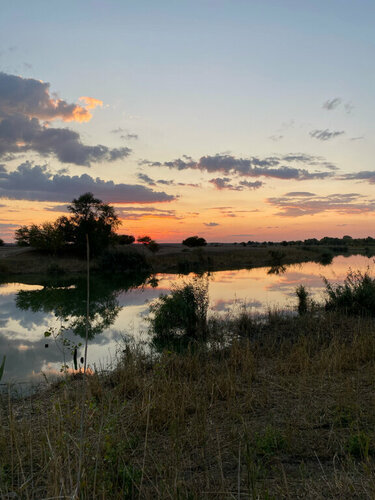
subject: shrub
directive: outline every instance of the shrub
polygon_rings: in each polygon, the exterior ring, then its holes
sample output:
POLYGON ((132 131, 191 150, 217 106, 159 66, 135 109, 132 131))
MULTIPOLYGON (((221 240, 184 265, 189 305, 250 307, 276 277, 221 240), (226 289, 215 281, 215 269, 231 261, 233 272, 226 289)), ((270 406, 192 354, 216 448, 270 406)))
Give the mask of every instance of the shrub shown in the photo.
POLYGON ((182 244, 189 247, 197 247, 206 246, 207 244, 206 240, 204 238, 196 236, 191 236, 182 241, 182 244))
POLYGON ((4 246, 4 239, 3 241, 0 237, 0 246, 4 246))
POLYGON ((111 250, 104 252, 99 262, 99 270, 105 273, 119 273, 124 274, 142 273, 150 271, 150 267, 144 255, 135 251, 111 250))
POLYGON ((296 289, 296 294, 299 302, 298 303, 298 311, 299 315, 302 315, 307 313, 308 309, 308 293, 305 287, 301 284, 296 289))
POLYGON ((364 274, 360 271, 349 271, 343 285, 329 283, 327 279, 324 278, 326 289, 326 293, 328 297, 325 304, 325 309, 329 311, 336 311, 343 312, 350 315, 375 316, 375 280, 366 271, 364 274))
POLYGON ((155 301, 151 304, 150 309, 152 315, 149 319, 150 323, 150 330, 153 335, 160 339, 172 339, 178 337, 187 337, 197 339, 204 338, 206 334, 208 302, 208 283, 206 278, 195 278, 191 283, 185 283, 181 286, 175 286, 169 295, 162 295, 155 301))
POLYGON ((116 240, 119 245, 129 245, 135 242, 135 237, 132 235, 117 235, 117 236, 116 240))
POLYGON ((278 250, 269 250, 269 254, 271 258, 271 262, 272 266, 278 266, 282 265, 284 259, 286 255, 284 251, 278 250))

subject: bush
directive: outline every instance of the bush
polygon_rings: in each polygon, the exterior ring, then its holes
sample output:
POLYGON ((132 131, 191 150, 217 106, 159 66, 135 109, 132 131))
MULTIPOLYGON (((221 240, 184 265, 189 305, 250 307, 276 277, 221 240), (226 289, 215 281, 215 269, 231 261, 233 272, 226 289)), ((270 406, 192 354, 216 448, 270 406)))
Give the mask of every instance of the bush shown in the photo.
POLYGON ((298 311, 299 315, 303 315, 307 313, 308 309, 308 293, 305 287, 301 284, 296 289, 296 294, 299 302, 298 303, 298 311))
POLYGON ((99 270, 105 273, 118 273, 125 274, 144 273, 150 271, 150 267, 144 255, 135 251, 131 251, 111 250, 103 253, 103 254, 99 262, 99 270))
POLYGON ((191 236, 182 241, 182 244, 189 247, 199 247, 206 246, 207 244, 206 240, 204 238, 196 236, 191 236))
POLYGON ((119 245, 129 245, 135 242, 135 237, 132 235, 117 235, 117 236, 116 240, 119 245))
POLYGON ((186 337, 196 339, 201 339, 205 337, 207 328, 208 292, 208 282, 206 278, 195 278, 192 282, 183 284, 182 286, 175 286, 169 295, 162 295, 150 305, 150 311, 152 315, 149 319, 150 323, 150 331, 157 339, 173 339, 179 337, 186 337))
POLYGON ((359 271, 349 271, 343 285, 331 284, 324 278, 328 297, 325 304, 325 309, 329 311, 334 311, 343 312, 350 315, 375 316, 375 279, 370 276, 367 272, 363 273, 359 271))
POLYGON ((0 237, 0 246, 4 246, 4 239, 3 241, 0 237))

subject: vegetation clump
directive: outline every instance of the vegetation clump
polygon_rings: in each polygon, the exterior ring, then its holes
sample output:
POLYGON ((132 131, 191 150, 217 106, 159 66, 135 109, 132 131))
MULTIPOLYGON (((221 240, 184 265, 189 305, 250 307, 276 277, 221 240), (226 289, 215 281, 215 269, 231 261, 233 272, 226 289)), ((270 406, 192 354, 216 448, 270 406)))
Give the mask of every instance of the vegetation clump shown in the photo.
POLYGON ((371 277, 368 270, 364 274, 360 271, 350 271, 347 276, 343 284, 331 284, 324 278, 327 296, 324 308, 328 311, 335 311, 344 313, 349 315, 366 316, 375 316, 375 278, 371 277))
POLYGON ((116 237, 115 229, 117 229, 121 223, 115 212, 114 208, 98 199, 91 193, 85 193, 78 198, 73 200, 71 205, 66 208, 72 213, 70 217, 63 216, 52 222, 47 222, 40 225, 23 226, 15 231, 15 238, 19 246, 31 246, 39 250, 46 251, 55 254, 59 251, 70 248, 74 250, 79 256, 86 256, 87 235, 90 239, 90 255, 98 255, 106 248, 115 241, 116 237))
POLYGON ((135 242, 135 237, 132 235, 127 235, 123 234, 121 235, 117 235, 116 240, 116 242, 120 245, 129 245, 135 242))
POLYGON ((206 246, 207 244, 206 240, 204 238, 196 236, 191 236, 182 241, 182 244, 189 247, 199 247, 206 246))
POLYGON ((151 304, 150 309, 151 315, 149 319, 151 333, 157 339, 175 339, 179 337, 184 337, 192 339, 201 339, 205 338, 207 330, 208 290, 208 285, 207 278, 196 278, 190 282, 182 285, 173 287, 171 293, 167 295, 162 295, 151 304))

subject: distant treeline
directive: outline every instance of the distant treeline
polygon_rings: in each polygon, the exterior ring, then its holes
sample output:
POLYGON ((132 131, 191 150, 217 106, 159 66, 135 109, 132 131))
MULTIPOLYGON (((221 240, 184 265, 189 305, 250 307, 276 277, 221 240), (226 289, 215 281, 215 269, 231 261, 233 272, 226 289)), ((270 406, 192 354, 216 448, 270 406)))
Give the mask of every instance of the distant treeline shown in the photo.
POLYGON ((259 242, 253 241, 243 242, 239 244, 250 246, 271 246, 275 245, 288 246, 331 246, 338 247, 347 246, 345 247, 351 246, 353 247, 375 245, 375 239, 369 236, 365 238, 353 238, 350 236, 346 235, 342 237, 344 238, 330 237, 326 236, 320 239, 315 238, 311 238, 303 240, 295 240, 275 242, 269 241, 259 242))

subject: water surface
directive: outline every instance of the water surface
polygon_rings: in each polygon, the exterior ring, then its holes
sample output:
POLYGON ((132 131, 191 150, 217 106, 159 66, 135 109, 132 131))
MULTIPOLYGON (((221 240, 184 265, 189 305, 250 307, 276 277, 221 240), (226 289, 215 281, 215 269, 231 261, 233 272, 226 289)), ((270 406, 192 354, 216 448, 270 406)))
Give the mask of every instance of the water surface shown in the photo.
MULTIPOLYGON (((50 379, 60 373, 64 364, 73 370, 72 347, 83 341, 85 333, 86 295, 86 280, 67 280, 63 282, 51 281, 35 285, 12 283, 0 285, 0 363, 5 353, 7 359, 2 383, 38 381, 42 378, 50 379), (52 333, 49 337, 45 337, 45 331, 52 333), (63 330, 63 337, 57 334, 63 330)), ((313 262, 293 265, 279 269, 261 268, 213 272, 209 276, 210 313, 225 314, 244 306, 253 311, 262 312, 271 307, 292 308, 296 306, 295 289, 300 284, 305 285, 315 299, 322 299, 324 287, 322 276, 334 282, 342 282, 350 268, 364 270, 369 266, 373 268, 373 259, 360 256, 338 256, 328 267, 313 262)), ((114 361, 118 350, 122 349, 126 340, 149 342, 146 317, 148 313, 149 303, 163 293, 168 293, 172 285, 191 279, 193 275, 185 276, 159 274, 151 279, 140 277, 135 281, 127 281, 92 277, 90 299, 90 337, 88 361, 91 366, 109 367, 114 361)), ((83 353, 83 347, 78 347, 78 362, 83 353)))

